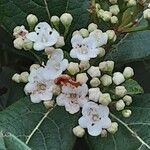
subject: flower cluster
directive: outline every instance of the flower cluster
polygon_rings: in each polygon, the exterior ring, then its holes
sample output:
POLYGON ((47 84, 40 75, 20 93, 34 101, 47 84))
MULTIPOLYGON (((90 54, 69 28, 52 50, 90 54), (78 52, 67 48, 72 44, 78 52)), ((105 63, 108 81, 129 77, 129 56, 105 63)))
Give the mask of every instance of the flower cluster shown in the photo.
MULTIPOLYGON (((79 126, 73 128, 73 132, 76 136, 81 137, 84 135, 86 129, 90 135, 95 136, 107 134, 107 132, 114 133, 118 130, 118 124, 111 121, 110 111, 113 107, 118 111, 122 111, 122 115, 125 117, 129 117, 132 111, 124 108, 132 103, 132 97, 128 94, 128 90, 124 85, 125 81, 134 76, 134 70, 130 67, 126 67, 123 72, 114 72, 114 61, 103 61, 99 62, 100 57, 101 58, 106 54, 105 47, 109 41, 115 41, 117 37, 114 31, 110 30, 103 32, 99 29, 97 25, 93 23, 89 24, 88 29, 83 29, 76 31, 72 34, 71 43, 72 47, 69 53, 72 61, 66 57, 64 51, 61 49, 65 44, 64 38, 71 25, 73 19, 71 15, 65 12, 60 18, 52 15, 51 22, 56 29, 52 28, 47 22, 41 22, 37 24, 38 20, 36 16, 30 15, 26 18, 29 25, 30 32, 26 30, 24 26, 19 26, 14 29, 14 35, 16 39, 14 41, 14 47, 18 49, 23 49, 32 51, 32 49, 36 51, 43 51, 48 57, 40 64, 33 64, 30 68, 30 73, 26 72, 20 74, 16 74, 11 78, 18 83, 22 82, 26 83, 24 90, 26 94, 30 96, 32 103, 38 103, 43 101, 46 108, 52 107, 55 102, 59 106, 63 106, 68 113, 75 114, 81 110, 82 114, 78 121, 79 126), (64 35, 60 35, 59 30, 60 20, 64 26, 65 31, 64 35), (98 65, 92 63, 92 59, 97 59, 98 65)), ((109 0, 114 5, 110 7, 110 12, 103 12, 103 15, 99 15, 101 10, 98 11, 99 16, 104 20, 108 20, 108 17, 113 22, 118 22, 114 15, 118 15, 119 11, 116 0, 109 0)))

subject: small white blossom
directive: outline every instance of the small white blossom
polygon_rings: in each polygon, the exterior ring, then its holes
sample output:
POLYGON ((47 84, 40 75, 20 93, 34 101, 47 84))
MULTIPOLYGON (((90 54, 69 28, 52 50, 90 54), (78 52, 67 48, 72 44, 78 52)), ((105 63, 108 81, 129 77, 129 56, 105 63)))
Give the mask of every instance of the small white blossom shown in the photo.
POLYGON ((126 104, 128 107, 132 102, 132 97, 128 95, 127 95, 123 97, 123 100, 126 104))
POLYGON ((23 47, 24 41, 21 37, 17 37, 19 38, 16 38, 13 42, 15 48, 21 50, 23 47))
POLYGON ((28 82, 28 78, 29 74, 28 72, 22 72, 20 75, 21 82, 26 83, 28 82))
POLYGON ((93 23, 91 23, 90 25, 89 23, 88 30, 90 32, 92 32, 98 28, 97 24, 93 23))
POLYGON ((73 20, 73 19, 72 15, 68 13, 65 13, 61 15, 60 19, 63 25, 66 27, 70 26, 73 20))
POLYGON ((120 97, 122 97, 126 95, 127 91, 125 87, 123 86, 116 86, 115 90, 115 94, 120 97))
POLYGON ((22 46, 24 50, 31 50, 33 47, 33 42, 27 39, 24 39, 23 46, 22 46))
POLYGON ((37 22, 38 22, 38 18, 34 15, 33 14, 29 14, 27 17, 27 21, 29 26, 34 27, 37 22))
POLYGON ((52 16, 51 19, 51 21, 55 27, 58 27, 60 22, 60 18, 57 16, 52 16))
POLYGON ((17 73, 12 76, 12 80, 16 82, 16 83, 20 83, 21 81, 20 74, 17 73))
POLYGON ((53 100, 46 100, 48 101, 44 101, 43 103, 46 109, 49 109, 53 107, 55 103, 55 101, 53 100))
POLYGON ((116 106, 116 110, 119 111, 123 110, 125 108, 125 104, 123 100, 119 100, 118 102, 117 100, 116 106))
POLYGON ((126 79, 130 78, 134 76, 134 72, 132 68, 130 67, 126 67, 123 72, 123 74, 126 79))
POLYGON ((109 110, 107 106, 99 105, 93 102, 89 102, 87 103, 83 106, 82 113, 83 116, 79 119, 79 125, 83 128, 87 128, 88 132, 91 136, 97 136, 101 134, 102 130, 102 129, 106 129, 110 127, 111 123, 111 121, 109 117, 108 118, 109 112, 109 110))
POLYGON ((114 68, 114 61, 103 61, 105 62, 101 62, 99 65, 100 70, 104 72, 112 72, 114 68))
POLYGON ((99 102, 100 103, 103 105, 107 106, 111 101, 111 98, 109 93, 104 93, 100 95, 99 102))
POLYGON ((80 71, 79 68, 79 64, 78 63, 70 62, 67 69, 71 75, 74 75, 80 71))
POLYGON ((86 84, 84 84, 81 86, 76 87, 70 84, 66 84, 68 85, 63 85, 62 88, 62 92, 56 99, 57 104, 60 106, 65 106, 66 111, 67 111, 71 114, 77 113, 80 109, 81 106, 82 108, 84 104, 87 103, 88 99, 86 96, 88 92, 88 88, 86 84))
POLYGON ((103 21, 107 22, 110 21, 111 17, 112 17, 112 13, 108 11, 104 11, 102 14, 102 17, 103 21))
POLYGON ((117 132, 118 130, 118 123, 116 122, 112 122, 111 125, 107 130, 109 133, 113 134, 117 132))
POLYGON ((125 80, 125 79, 122 73, 118 72, 115 72, 113 75, 113 82, 117 85, 118 85, 124 82, 125 80))
POLYGON ((112 77, 106 74, 104 74, 101 78, 100 80, 103 85, 104 86, 108 86, 112 84, 112 77))
POLYGON ((123 110, 122 113, 123 117, 127 118, 131 116, 132 113, 131 110, 127 109, 123 110))
POLYGON ((115 34, 114 30, 107 30, 106 32, 108 36, 108 39, 113 42, 115 42, 117 38, 116 34, 115 34))
POLYGON ((98 102, 98 101, 100 97, 101 92, 99 88, 90 88, 89 91, 89 100, 96 102, 98 102))
POLYGON ((27 38, 33 42, 34 42, 33 49, 34 47, 34 50, 40 51, 45 49, 45 48, 53 45, 56 44, 57 40, 58 40, 59 34, 56 30, 51 28, 49 24, 45 22, 40 22, 35 28, 35 32, 31 32, 25 36, 27 37, 27 38))
POLYGON ((92 78, 91 82, 90 80, 90 85, 93 87, 98 87, 100 84, 100 80, 97 78, 92 78))
POLYGON ((88 69, 87 73, 92 77, 100 77, 101 75, 101 73, 99 67, 92 66, 88 69))
POLYGON ((90 66, 90 65, 89 61, 80 61, 80 62, 79 66, 81 70, 87 70, 90 66))
POLYGON ((83 38, 84 36, 84 38, 89 36, 89 31, 87 29, 81 28, 83 29, 79 29, 81 30, 79 31, 82 36, 83 38))
POLYGON ((79 73, 81 74, 77 74, 76 77, 76 81, 80 83, 80 84, 84 84, 88 81, 88 77, 86 73, 79 73))
POLYGON ((101 57, 105 56, 106 53, 104 48, 100 47, 98 50, 99 52, 98 56, 101 57))
POLYGON ((82 138, 84 136, 85 132, 84 128, 81 127, 81 126, 77 126, 73 128, 73 131, 74 135, 80 138, 82 138))
POLYGON ((40 66, 39 64, 32 64, 30 67, 30 72, 33 70, 35 70, 41 67, 40 66))
POLYGON ((118 18, 116 16, 112 16, 111 19, 111 23, 114 24, 118 23, 118 18))
POLYGON ((117 14, 121 11, 120 10, 118 5, 113 5, 109 7, 109 11, 114 15, 119 15, 117 14))
POLYGON ((57 49, 58 48, 63 47, 65 45, 64 38, 65 37, 62 36, 58 37, 58 39, 55 45, 57 49))

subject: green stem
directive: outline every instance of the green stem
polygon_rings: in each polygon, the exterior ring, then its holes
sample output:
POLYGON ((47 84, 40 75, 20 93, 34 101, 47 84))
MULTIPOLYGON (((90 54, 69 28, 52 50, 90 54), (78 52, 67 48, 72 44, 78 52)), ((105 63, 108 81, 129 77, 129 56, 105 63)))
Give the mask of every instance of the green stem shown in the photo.
POLYGON ((64 37, 66 38, 67 35, 69 31, 69 26, 66 26, 65 28, 64 37))

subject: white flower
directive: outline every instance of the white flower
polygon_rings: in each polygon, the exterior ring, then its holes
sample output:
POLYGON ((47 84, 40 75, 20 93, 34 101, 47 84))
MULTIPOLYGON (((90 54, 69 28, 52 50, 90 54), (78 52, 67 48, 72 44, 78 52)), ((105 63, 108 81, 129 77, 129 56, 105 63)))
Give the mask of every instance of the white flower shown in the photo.
POLYGON ((113 75, 113 82, 117 85, 118 85, 124 82, 125 80, 125 79, 122 73, 118 72, 115 72, 113 75))
POLYGON ((84 104, 87 103, 88 99, 86 96, 88 92, 88 88, 86 84, 84 84, 81 86, 76 87, 70 84, 67 84, 62 86, 62 92, 56 99, 57 104, 60 106, 65 106, 66 111, 67 111, 71 114, 77 113, 84 104))
POLYGON ((84 61, 91 60, 89 59, 93 58, 97 57, 98 53, 99 52, 97 47, 97 43, 94 37, 90 36, 86 38, 84 38, 80 35, 79 34, 75 34, 72 38, 71 41, 73 49, 71 50, 70 55, 73 58, 77 58, 82 61, 82 60, 84 61))
POLYGON ((24 90, 26 94, 30 94, 31 101, 34 103, 38 103, 45 100, 51 100, 53 95, 52 90, 53 85, 53 81, 45 79, 43 74, 47 74, 48 73, 46 69, 41 67, 36 70, 31 70, 31 72, 28 78, 28 82, 29 81, 26 85, 24 89, 24 90))
POLYGON ((38 51, 40 51, 46 48, 47 47, 51 46, 55 44, 56 44, 57 40, 58 40, 59 34, 56 30, 51 28, 49 24, 45 22, 42 22, 38 24, 35 28, 35 32, 31 32, 25 36, 28 38, 28 39, 34 42, 33 48, 38 51))
POLYGON ((97 77, 101 76, 101 73, 99 67, 92 66, 88 69, 87 73, 92 77, 97 77))
POLYGON ((109 110, 107 106, 99 105, 93 102, 89 102, 85 104, 82 110, 82 115, 83 115, 79 120, 79 125, 83 128, 87 128, 88 132, 91 136, 97 136, 101 134, 102 130, 102 129, 106 129, 110 127, 111 123, 111 121, 109 117, 108 118, 109 112, 109 110))
POLYGON ((99 102, 98 101, 100 97, 101 92, 99 88, 90 88, 89 91, 89 100, 91 100, 95 102, 99 102))
POLYGON ((54 50, 52 54, 51 55, 51 56, 46 65, 46 67, 48 74, 45 74, 48 78, 53 79, 57 78, 58 76, 62 74, 62 72, 66 70, 68 65, 68 61, 67 59, 63 59, 64 55, 62 50, 61 49, 57 49, 55 50, 54 50))

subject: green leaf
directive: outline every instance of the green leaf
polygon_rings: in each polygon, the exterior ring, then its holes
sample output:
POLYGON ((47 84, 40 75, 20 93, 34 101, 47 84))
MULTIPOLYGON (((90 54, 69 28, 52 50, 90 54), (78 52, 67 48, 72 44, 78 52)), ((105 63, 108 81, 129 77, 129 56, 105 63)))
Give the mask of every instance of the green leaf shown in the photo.
POLYGON ((0 24, 10 33, 12 33, 14 27, 18 25, 26 24, 26 16, 31 13, 36 14, 40 21, 45 21, 49 22, 50 15, 56 15, 60 16, 62 13, 67 12, 71 13, 73 15, 74 19, 72 27, 72 30, 81 28, 82 27, 86 26, 89 20, 88 12, 87 10, 89 6, 89 1, 87 0, 78 0, 74 1, 70 0, 10 0, 4 1, 6 0, 1 0, 0 5, 0 24), (47 2, 47 6, 46 4, 47 2))
POLYGON ((66 110, 62 107, 57 107, 57 106, 52 110, 46 110, 42 104, 35 104, 30 102, 29 98, 23 98, 13 105, 0 113, 0 131, 1 131, 13 134, 27 144, 28 144, 31 149, 38 150, 54 149, 55 150, 71 150, 73 146, 75 141, 75 137, 72 132, 72 129, 77 123, 78 114, 72 115, 66 112, 66 110))
POLYGON ((113 49, 107 54, 105 59, 108 60, 112 60, 119 64, 120 63, 124 64, 130 62, 142 60, 148 58, 150 55, 150 47, 149 45, 150 31, 145 31, 141 32, 127 34, 117 45, 115 45, 113 49))
POLYGON ((115 114, 111 114, 111 117, 116 121, 119 123, 119 129, 117 133, 113 135, 108 134, 108 137, 104 138, 99 137, 101 136, 96 137, 92 137, 88 135, 86 135, 85 139, 91 150, 111 150, 109 149, 118 150, 146 150, 150 149, 150 102, 150 94, 144 94, 142 95, 133 97, 135 98, 131 107, 128 108, 132 110, 132 115, 131 117, 127 119, 122 117, 120 114, 120 113, 113 115, 115 114))

